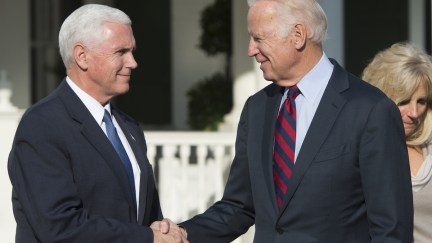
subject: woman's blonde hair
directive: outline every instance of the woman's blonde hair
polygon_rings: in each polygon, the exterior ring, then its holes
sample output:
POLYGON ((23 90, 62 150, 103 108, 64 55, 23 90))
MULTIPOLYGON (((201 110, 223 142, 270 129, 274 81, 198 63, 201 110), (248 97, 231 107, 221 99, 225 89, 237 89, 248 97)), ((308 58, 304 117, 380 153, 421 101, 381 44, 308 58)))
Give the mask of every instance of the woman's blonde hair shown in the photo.
POLYGON ((363 71, 362 78, 366 81, 382 90, 385 94, 397 104, 399 104, 403 101, 410 100, 420 83, 424 81, 426 85, 427 99, 427 110, 419 120, 420 123, 413 132, 406 137, 407 144, 415 146, 424 144, 429 141, 432 131, 432 64, 431 57, 422 50, 408 43, 397 43, 378 53, 363 71))

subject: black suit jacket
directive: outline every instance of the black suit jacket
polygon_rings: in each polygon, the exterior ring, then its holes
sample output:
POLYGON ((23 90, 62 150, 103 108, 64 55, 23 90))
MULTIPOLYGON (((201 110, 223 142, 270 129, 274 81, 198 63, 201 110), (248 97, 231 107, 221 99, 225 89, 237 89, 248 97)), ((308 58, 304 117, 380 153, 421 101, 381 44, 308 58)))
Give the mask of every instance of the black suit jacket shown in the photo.
POLYGON ((334 70, 307 133, 296 162, 281 209, 277 207, 272 171, 272 159, 274 130, 283 89, 272 83, 248 99, 244 107, 239 124, 236 142, 236 153, 222 200, 218 201, 204 213, 181 224, 186 228, 191 243, 199 242, 214 243, 229 242, 245 232, 251 225, 255 224, 255 242, 261 243, 284 242, 302 243, 317 242, 330 243, 401 242, 412 243, 413 213, 410 173, 404 132, 399 111, 395 104, 377 89, 343 70, 333 59, 334 70))
POLYGON ((8 164, 9 173, 13 188, 12 198, 14 213, 17 222, 16 241, 20 243, 46 242, 92 242, 152 242, 153 234, 149 226, 151 222, 162 219, 162 215, 151 166, 146 155, 146 143, 142 130, 138 123, 113 107, 112 112, 127 138, 136 157, 141 171, 140 188, 139 213, 138 218, 132 202, 132 196, 126 173, 119 158, 107 137, 82 102, 64 80, 53 93, 27 110, 18 126, 8 164))

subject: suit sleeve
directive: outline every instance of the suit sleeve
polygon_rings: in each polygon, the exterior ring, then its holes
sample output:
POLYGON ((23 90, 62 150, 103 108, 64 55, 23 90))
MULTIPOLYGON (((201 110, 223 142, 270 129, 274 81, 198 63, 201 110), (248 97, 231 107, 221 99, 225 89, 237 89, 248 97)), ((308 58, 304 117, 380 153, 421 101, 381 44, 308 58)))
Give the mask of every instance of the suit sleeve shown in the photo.
POLYGON ((360 165, 360 169, 370 230, 371 242, 404 242, 408 243, 412 242, 413 222, 413 205, 410 173, 405 136, 401 119, 400 112, 393 102, 388 99, 382 99, 373 109, 369 115, 367 124, 361 140, 359 151, 360 165))
POLYGON ((70 162, 70 157, 64 137, 64 127, 58 127, 58 123, 54 124, 40 115, 34 115, 30 117, 23 117, 17 132, 9 158, 9 173, 13 187, 13 196, 15 216, 20 223, 17 228, 17 242, 30 242, 28 235, 35 235, 40 242, 67 242, 74 243, 91 242, 95 243, 109 242, 113 243, 130 242, 142 243, 153 242, 153 234, 150 228, 134 224, 130 224, 100 215, 90 214, 85 208, 80 198, 73 171, 73 166, 70 162))
POLYGON ((235 156, 231 166, 230 172, 224 193, 223 198, 208 209, 202 214, 196 216, 191 219, 180 224, 187 230, 189 242, 202 242, 211 243, 230 242, 239 236, 245 233, 254 222, 254 208, 253 204, 250 180, 247 151, 247 110, 247 102, 241 114, 240 121, 238 127, 235 148, 235 156))

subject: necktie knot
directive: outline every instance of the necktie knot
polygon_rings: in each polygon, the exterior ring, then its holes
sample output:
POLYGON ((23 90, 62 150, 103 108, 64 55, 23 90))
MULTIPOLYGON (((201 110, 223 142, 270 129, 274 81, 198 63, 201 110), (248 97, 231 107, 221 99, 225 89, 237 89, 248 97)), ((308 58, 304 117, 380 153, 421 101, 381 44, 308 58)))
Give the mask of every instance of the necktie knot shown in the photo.
POLYGON ((291 100, 295 100, 297 96, 301 93, 298 87, 296 86, 298 85, 294 85, 290 87, 287 93, 287 98, 291 100))
POLYGON ((111 115, 108 111, 108 110, 105 109, 103 120, 106 124, 107 123, 112 124, 112 120, 111 115))

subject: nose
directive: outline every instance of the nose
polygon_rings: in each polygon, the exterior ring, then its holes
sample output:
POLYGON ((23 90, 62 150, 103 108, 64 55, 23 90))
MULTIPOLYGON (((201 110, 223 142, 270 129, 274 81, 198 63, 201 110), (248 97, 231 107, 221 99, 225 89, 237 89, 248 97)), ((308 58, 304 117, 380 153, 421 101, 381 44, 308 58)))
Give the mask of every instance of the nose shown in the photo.
POLYGON ((137 68, 138 65, 132 53, 129 53, 128 59, 127 62, 127 67, 131 68, 129 69, 133 69, 137 68))
POLYGON ((415 119, 418 118, 419 115, 417 105, 413 104, 415 105, 411 105, 409 108, 408 116, 415 119))
POLYGON ((256 43, 251 36, 250 39, 248 47, 248 56, 251 57, 252 57, 258 54, 259 53, 256 43))

